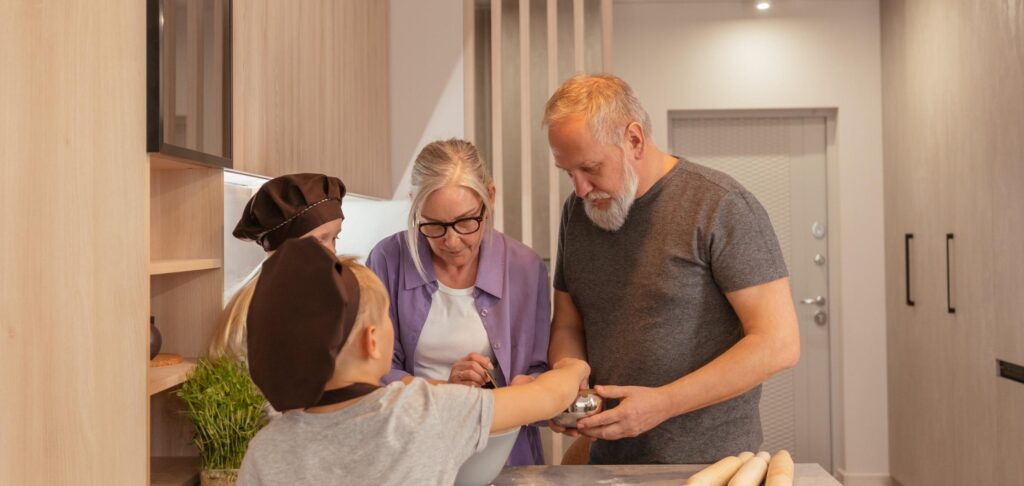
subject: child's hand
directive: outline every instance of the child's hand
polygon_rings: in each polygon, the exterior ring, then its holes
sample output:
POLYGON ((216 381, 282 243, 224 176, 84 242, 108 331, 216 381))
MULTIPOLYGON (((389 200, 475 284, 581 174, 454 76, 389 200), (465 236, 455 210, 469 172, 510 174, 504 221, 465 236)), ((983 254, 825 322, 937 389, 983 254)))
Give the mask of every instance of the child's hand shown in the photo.
POLYGON ((488 375, 486 370, 493 370, 494 368, 489 359, 484 356, 474 352, 462 358, 453 365, 449 377, 449 383, 457 384, 461 384, 474 387, 481 387, 488 381, 487 377, 488 375))

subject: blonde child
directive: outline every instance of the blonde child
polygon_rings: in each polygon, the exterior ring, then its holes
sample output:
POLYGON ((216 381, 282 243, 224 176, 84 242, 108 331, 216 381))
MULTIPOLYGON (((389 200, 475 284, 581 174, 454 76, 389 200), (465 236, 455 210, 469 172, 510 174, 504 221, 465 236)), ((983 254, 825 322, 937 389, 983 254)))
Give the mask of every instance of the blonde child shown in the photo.
POLYGON ((452 484, 463 461, 486 446, 489 434, 547 419, 568 407, 589 375, 589 365, 577 359, 564 359, 530 383, 492 390, 456 385, 432 385, 420 378, 379 387, 380 379, 390 371, 394 338, 388 311, 388 294, 371 270, 351 260, 340 261, 310 238, 287 240, 265 264, 248 313, 248 351, 251 376, 273 406, 285 414, 268 425, 251 442, 239 476, 241 485, 361 484, 452 484))

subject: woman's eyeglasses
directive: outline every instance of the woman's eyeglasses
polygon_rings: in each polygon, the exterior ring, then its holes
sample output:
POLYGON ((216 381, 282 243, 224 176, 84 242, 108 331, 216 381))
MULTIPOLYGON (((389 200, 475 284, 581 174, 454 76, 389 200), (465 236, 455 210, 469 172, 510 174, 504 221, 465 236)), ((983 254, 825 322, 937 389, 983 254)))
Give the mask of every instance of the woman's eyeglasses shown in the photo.
POLYGON ((446 223, 437 223, 433 222, 427 223, 419 223, 418 228, 419 232, 424 236, 430 238, 440 238, 446 235, 448 228, 452 228, 457 233, 461 235, 466 235, 474 233, 480 229, 484 217, 485 206, 481 206, 479 215, 475 217, 462 218, 446 223))

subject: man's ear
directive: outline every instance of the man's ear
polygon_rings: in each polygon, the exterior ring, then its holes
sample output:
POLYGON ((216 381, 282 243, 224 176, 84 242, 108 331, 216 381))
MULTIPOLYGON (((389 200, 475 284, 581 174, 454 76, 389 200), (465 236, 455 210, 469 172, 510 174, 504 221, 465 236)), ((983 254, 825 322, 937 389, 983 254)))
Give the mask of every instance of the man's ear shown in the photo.
POLYGON ((637 122, 632 122, 626 126, 625 138, 628 154, 636 160, 642 160, 646 147, 646 140, 647 136, 641 124, 637 122))
POLYGON ((381 356, 381 349, 377 335, 377 330, 375 325, 367 325, 362 330, 361 342, 364 354, 373 359, 379 359, 381 356))

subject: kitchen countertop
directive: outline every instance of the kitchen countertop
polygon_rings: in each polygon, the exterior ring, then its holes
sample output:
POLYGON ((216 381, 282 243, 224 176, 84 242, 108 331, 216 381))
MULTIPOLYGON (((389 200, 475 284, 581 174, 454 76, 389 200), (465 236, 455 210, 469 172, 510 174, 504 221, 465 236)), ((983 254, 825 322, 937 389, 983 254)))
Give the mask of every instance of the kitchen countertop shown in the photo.
MULTIPOLYGON (((493 483, 494 486, 529 484, 544 486, 611 484, 671 485, 681 486, 688 477, 707 466, 701 465, 586 465, 584 466, 535 466, 505 467, 493 483)), ((805 464, 795 464, 794 486, 841 486, 841 484, 817 464, 805 464)))

